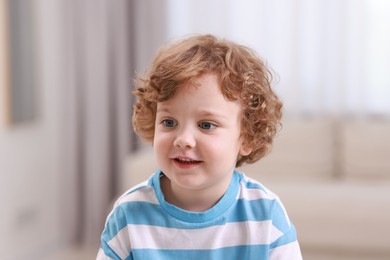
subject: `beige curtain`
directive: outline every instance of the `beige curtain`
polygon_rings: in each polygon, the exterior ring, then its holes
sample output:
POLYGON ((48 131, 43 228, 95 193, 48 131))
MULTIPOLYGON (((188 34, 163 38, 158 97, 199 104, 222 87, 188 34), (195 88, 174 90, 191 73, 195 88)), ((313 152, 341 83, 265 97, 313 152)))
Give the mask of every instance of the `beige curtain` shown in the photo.
POLYGON ((387 27, 390 23, 390 2, 385 0, 343 0, 337 1, 315 0, 251 0, 239 1, 231 0, 195 1, 167 0, 168 38, 175 38, 194 33, 212 33, 235 40, 250 46, 266 59, 279 76, 276 90, 283 99, 286 114, 293 116, 309 115, 362 116, 379 115, 390 116, 390 77, 388 72, 390 65, 390 31, 387 27))
POLYGON ((113 198, 120 192, 118 189, 122 171, 123 160, 130 150, 131 145, 130 141, 131 131, 130 123, 131 107, 130 103, 131 95, 131 80, 133 71, 132 54, 133 44, 132 11, 132 1, 75 0, 64 3, 64 18, 63 22, 66 41, 63 60, 66 64, 67 72, 67 87, 64 93, 63 106, 65 119, 63 144, 65 149, 64 156, 64 187, 70 188, 63 191, 63 221, 65 225, 66 239, 71 242, 83 243, 89 245, 98 245, 105 219, 110 209, 113 198))

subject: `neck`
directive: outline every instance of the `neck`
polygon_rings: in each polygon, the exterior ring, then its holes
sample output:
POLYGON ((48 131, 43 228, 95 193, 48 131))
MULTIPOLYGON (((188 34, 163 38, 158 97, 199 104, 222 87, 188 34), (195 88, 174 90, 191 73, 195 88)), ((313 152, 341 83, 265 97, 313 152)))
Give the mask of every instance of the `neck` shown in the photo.
POLYGON ((173 187, 169 179, 165 175, 161 179, 161 188, 164 195, 165 200, 170 203, 184 210, 195 212, 202 212, 206 211, 214 206, 222 197, 226 191, 230 183, 230 182, 223 186, 223 188, 219 190, 212 189, 190 190, 192 191, 181 189, 178 187, 173 187))

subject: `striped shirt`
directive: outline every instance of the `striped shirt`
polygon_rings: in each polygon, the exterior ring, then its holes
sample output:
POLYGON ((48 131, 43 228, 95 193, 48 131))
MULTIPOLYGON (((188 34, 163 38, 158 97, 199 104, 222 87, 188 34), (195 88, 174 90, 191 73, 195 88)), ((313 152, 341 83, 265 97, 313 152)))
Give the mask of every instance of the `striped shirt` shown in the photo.
POLYGON ((132 188, 118 199, 107 219, 101 239, 101 247, 96 259, 203 259, 287 259, 291 260, 302 259, 294 225, 290 221, 282 204, 277 196, 258 182, 249 178, 242 173, 235 171, 230 184, 226 192, 216 205, 204 212, 191 212, 183 210, 165 201, 160 186, 161 171, 157 171, 146 181, 132 188))

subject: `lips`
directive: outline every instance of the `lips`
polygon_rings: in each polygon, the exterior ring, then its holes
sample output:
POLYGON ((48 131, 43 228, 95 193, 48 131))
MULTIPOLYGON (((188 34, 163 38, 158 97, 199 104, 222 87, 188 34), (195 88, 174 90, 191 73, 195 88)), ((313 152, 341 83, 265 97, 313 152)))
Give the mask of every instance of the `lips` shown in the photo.
POLYGON ((174 161, 179 167, 184 168, 188 168, 193 167, 200 164, 202 161, 195 160, 191 158, 187 157, 177 157, 173 159, 174 161))
POLYGON ((174 159, 176 160, 176 161, 184 163, 190 163, 199 162, 196 160, 194 160, 190 158, 185 158, 179 157, 174 159))

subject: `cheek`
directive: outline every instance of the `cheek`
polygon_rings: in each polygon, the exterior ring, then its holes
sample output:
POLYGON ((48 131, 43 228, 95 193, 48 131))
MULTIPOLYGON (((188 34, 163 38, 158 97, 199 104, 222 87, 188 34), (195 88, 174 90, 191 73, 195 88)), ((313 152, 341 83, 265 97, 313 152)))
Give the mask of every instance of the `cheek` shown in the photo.
POLYGON ((160 147, 162 145, 160 145, 162 141, 162 139, 160 135, 155 135, 153 141, 153 145, 155 149, 160 147))
POLYGON ((167 135, 163 133, 156 132, 156 133, 153 140, 153 145, 155 150, 164 150, 168 148, 171 141, 169 135, 167 135))
POLYGON ((153 148, 156 160, 157 160, 157 162, 161 163, 160 159, 164 157, 165 157, 166 153, 167 153, 168 147, 167 143, 159 136, 155 136, 153 143, 153 148))
POLYGON ((220 137, 208 138, 209 139, 203 141, 204 146, 206 146, 210 151, 214 151, 220 153, 225 153, 232 152, 237 149, 238 145, 238 141, 234 141, 237 139, 235 136, 222 136, 224 137, 220 137))

